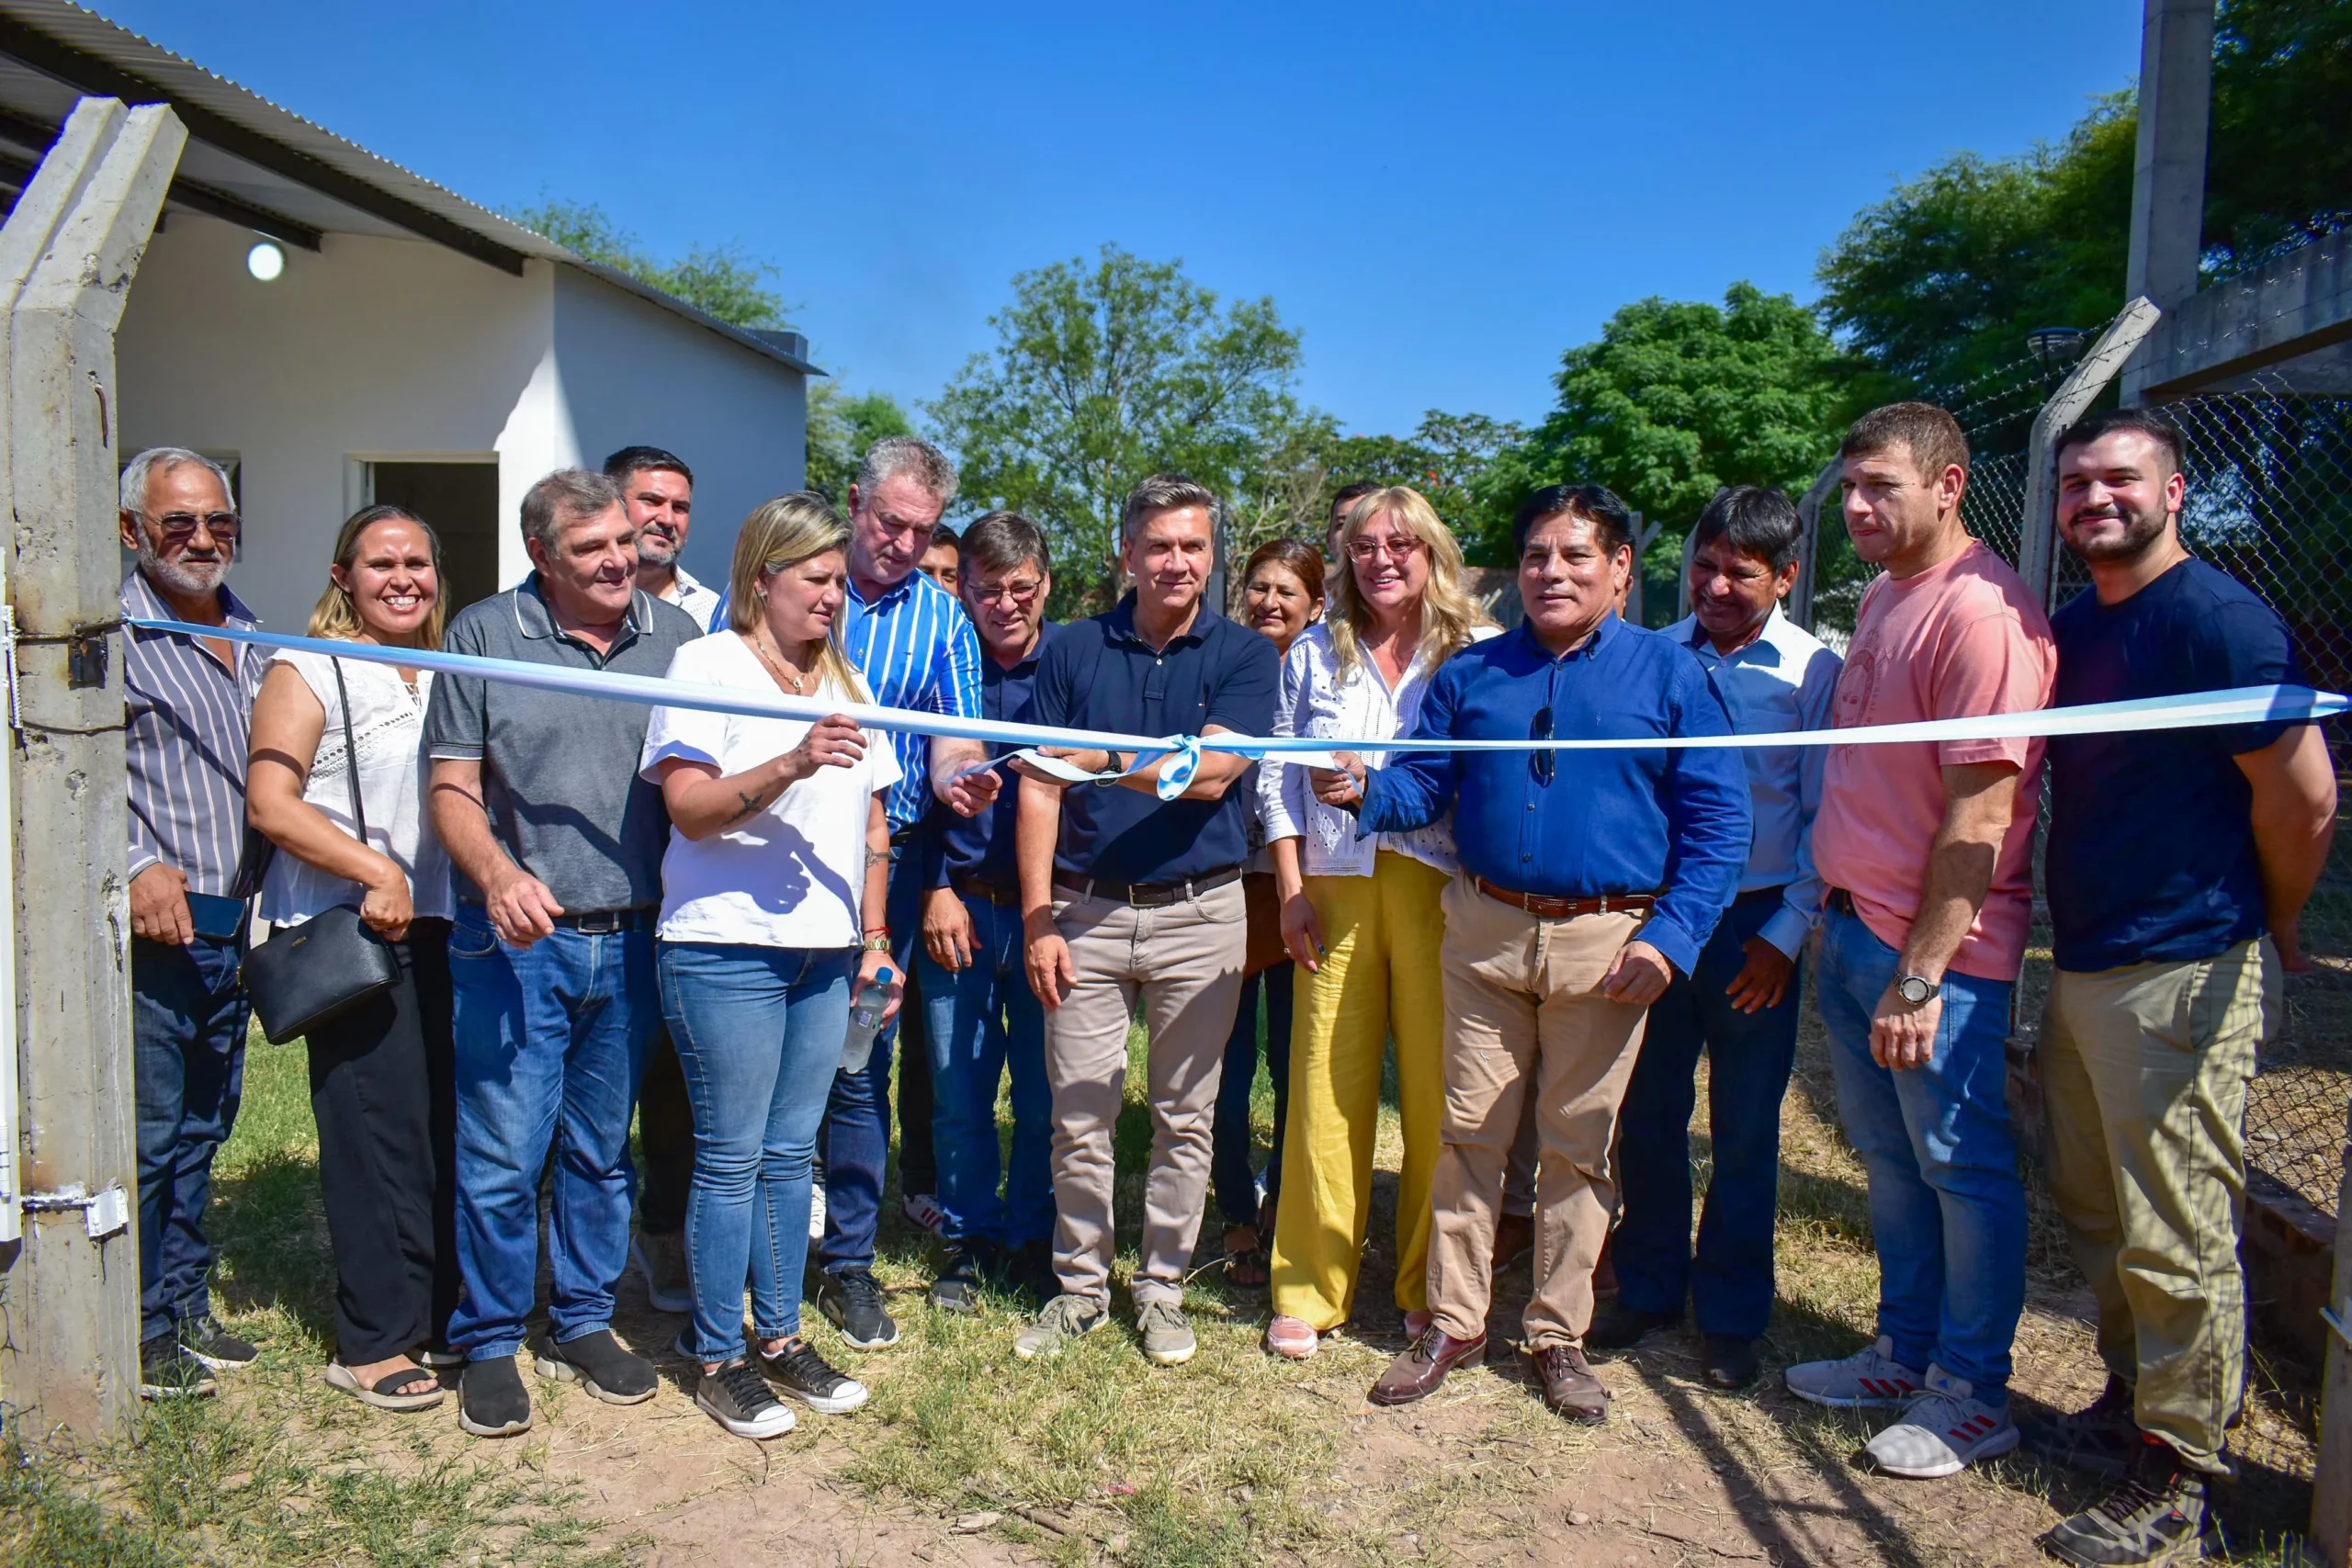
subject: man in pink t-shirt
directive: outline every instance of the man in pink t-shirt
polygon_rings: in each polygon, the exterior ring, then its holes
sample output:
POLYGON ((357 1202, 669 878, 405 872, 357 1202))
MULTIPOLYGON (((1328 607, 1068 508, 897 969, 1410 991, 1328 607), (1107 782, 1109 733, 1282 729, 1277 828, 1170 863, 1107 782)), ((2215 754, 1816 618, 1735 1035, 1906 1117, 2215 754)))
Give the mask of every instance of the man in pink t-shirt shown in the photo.
MULTIPOLYGON (((1843 1359, 1790 1367, 1786 1382, 1802 1398, 1841 1408, 1899 1407, 1903 1415, 1867 1444, 1865 1455, 1885 1472, 1939 1477, 2018 1446, 2007 1395, 2011 1344, 2023 1303, 2026 1210, 2005 1098, 2010 992, 2021 964, 2030 915, 2030 847, 2043 747, 2039 739, 2000 739, 1832 748, 1815 829, 1815 865, 1827 890, 1817 983, 1846 1133, 1864 1160, 1882 1280, 1876 1344, 1843 1359)), ((2035 710, 2049 705, 2056 669, 2049 620, 2012 569, 1966 532, 1960 514, 1970 456, 1959 424, 1939 407, 1901 402, 1865 414, 1842 443, 1846 523, 1859 556, 1885 569, 1864 594, 1836 697, 1838 728, 2035 710)))

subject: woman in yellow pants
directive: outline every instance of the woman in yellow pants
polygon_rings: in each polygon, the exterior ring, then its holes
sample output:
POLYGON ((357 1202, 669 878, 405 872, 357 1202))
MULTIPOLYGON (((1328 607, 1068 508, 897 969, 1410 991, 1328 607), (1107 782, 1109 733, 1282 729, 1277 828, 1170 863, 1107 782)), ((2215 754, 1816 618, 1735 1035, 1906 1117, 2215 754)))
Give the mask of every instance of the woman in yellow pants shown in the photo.
MULTIPOLYGON (((1305 770, 1267 758, 1258 780, 1277 878, 1285 944, 1306 974, 1296 986, 1283 1186, 1271 1264, 1273 1316, 1265 1337, 1269 1351, 1302 1359, 1351 1314, 1369 1217, 1384 1042, 1396 1042, 1404 1149, 1397 1212, 1396 1297, 1411 1330, 1426 1318, 1426 1251, 1443 1101, 1440 894, 1454 872, 1450 824, 1358 840, 1352 816, 1314 799, 1305 770)), ((1426 500, 1411 488, 1390 487, 1361 498, 1337 530, 1340 568, 1328 618, 1301 635, 1286 653, 1275 730, 1282 735, 1389 738, 1410 728, 1432 672, 1457 649, 1496 630, 1464 590, 1461 550, 1426 500)))

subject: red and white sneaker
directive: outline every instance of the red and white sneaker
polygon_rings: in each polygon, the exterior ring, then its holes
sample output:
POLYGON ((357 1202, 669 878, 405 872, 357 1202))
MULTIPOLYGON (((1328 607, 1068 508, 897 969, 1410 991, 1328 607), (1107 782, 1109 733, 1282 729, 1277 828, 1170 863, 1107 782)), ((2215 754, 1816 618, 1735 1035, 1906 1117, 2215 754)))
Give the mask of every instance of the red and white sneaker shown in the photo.
POLYGON ((1972 1463, 2010 1452, 2018 1447, 2021 1436, 2009 1416, 2006 1400, 1997 1407, 1974 1398, 1972 1384, 1930 1365, 1925 1391, 1910 1403, 1898 1421, 1881 1431, 1864 1447, 1864 1454, 1883 1472, 1905 1478, 1934 1479, 1952 1475, 1972 1463))
POLYGON ((1787 1368, 1783 1375, 1789 1390, 1802 1399, 1833 1408, 1903 1408, 1923 1390, 1923 1374, 1893 1359, 1891 1337, 1883 1336, 1870 1348, 1844 1359, 1804 1363, 1787 1368))

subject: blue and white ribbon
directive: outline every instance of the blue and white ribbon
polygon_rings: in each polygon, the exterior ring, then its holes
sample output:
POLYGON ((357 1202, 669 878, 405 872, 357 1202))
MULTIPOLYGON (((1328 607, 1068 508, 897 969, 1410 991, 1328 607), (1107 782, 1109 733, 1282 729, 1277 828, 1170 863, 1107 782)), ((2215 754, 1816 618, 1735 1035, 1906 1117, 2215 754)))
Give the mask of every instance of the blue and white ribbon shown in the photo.
POLYGON ((1703 737, 1553 738, 1546 739, 1434 739, 1404 738, 1253 737, 1231 733, 1158 737, 969 718, 917 710, 836 703, 639 675, 244 629, 125 617, 129 626, 493 681, 540 690, 639 704, 810 722, 838 713, 865 728, 978 740, 1009 750, 982 766, 994 766, 1038 747, 1135 751, 1135 760, 1123 771, 1092 775, 1066 766, 1046 769, 1069 780, 1102 783, 1158 766, 1157 791, 1163 800, 1176 799, 1192 784, 1204 752, 1221 752, 1329 768, 1335 752, 1598 750, 1869 745, 2155 731, 2269 722, 2317 720, 2352 711, 2352 697, 2298 686, 2269 685, 1986 716, 1825 730, 1703 737))

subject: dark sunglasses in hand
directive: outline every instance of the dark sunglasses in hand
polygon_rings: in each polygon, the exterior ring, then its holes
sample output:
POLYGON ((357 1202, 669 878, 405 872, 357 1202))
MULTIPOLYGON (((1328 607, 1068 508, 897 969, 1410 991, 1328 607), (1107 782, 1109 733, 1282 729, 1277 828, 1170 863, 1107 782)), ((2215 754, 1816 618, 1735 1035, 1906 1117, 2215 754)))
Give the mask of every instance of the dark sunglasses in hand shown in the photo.
MULTIPOLYGON (((1549 750, 1531 751, 1530 761, 1533 775, 1539 784, 1548 786, 1555 777, 1556 753, 1549 750)), ((1532 722, 1529 737, 1531 740, 1548 741, 1554 738, 1554 709, 1548 705, 1537 711, 1532 722)))

